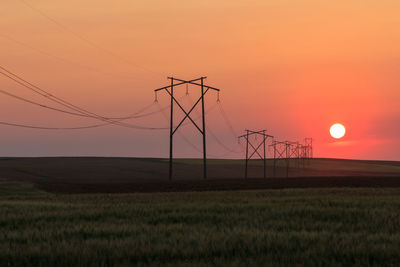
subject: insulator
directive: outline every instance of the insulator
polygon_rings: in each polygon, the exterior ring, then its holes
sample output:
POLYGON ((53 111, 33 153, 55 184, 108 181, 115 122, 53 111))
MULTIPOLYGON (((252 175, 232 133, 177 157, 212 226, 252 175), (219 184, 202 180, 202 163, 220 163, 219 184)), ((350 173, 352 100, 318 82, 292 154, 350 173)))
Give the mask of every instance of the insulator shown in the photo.
POLYGON ((218 90, 217 95, 217 103, 220 103, 220 93, 218 90))
POLYGON ((158 103, 157 92, 158 91, 155 91, 155 95, 154 102, 157 103, 158 103))
POLYGON ((189 91, 188 84, 186 84, 186 96, 190 95, 189 94, 189 91))

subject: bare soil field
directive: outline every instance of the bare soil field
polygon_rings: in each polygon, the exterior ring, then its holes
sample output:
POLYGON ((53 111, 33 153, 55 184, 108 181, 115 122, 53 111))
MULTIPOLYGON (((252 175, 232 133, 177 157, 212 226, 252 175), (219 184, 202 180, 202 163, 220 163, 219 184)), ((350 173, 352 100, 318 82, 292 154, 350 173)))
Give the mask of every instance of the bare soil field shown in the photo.
POLYGON ((286 177, 286 161, 277 162, 276 177, 272 177, 273 173, 273 160, 267 160, 267 178, 262 180, 263 168, 263 162, 255 160, 250 162, 248 179, 244 179, 244 165, 242 160, 226 160, 212 159, 208 160, 209 180, 202 179, 202 159, 177 159, 174 163, 174 177, 173 181, 168 181, 168 160, 164 159, 129 158, 110 158, 79 157, 75 158, 0 158, 0 178, 11 180, 28 182, 39 188, 50 192, 67 193, 119 193, 142 192, 206 191, 227 190, 279 189, 288 188, 323 188, 346 187, 400 187, 400 163, 393 161, 372 161, 329 159, 314 159, 303 162, 290 160, 289 177, 286 177))

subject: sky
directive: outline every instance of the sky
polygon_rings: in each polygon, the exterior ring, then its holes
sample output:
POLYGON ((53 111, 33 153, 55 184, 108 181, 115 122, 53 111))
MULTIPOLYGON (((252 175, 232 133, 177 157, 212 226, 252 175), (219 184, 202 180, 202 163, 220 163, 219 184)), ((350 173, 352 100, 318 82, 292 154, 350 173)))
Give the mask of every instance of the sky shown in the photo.
MULTIPOLYGON (((165 91, 158 94, 158 103, 154 103, 154 89, 168 85, 168 76, 191 80, 206 75, 205 84, 221 89, 219 105, 216 92, 209 91, 206 96, 207 149, 210 157, 239 158, 244 157, 243 142, 238 143, 236 136, 243 134, 245 129, 258 130, 265 129, 278 140, 303 141, 305 137, 313 137, 314 157, 393 160, 400 160, 400 49, 400 2, 396 0, 290 0, 150 1, 122 0, 118 1, 90 0, 83 1, 19 0, 2 0, 0 6, 0 65, 57 96, 102 116, 119 117, 135 113, 145 108, 145 112, 162 111, 142 118, 131 119, 125 123, 156 128, 168 128, 168 97, 165 91), (347 131, 344 138, 337 140, 330 136, 329 129, 333 123, 342 123, 347 131)), ((169 130, 141 130, 113 125, 83 130, 39 130, 1 125, 0 156, 101 156, 168 157, 169 141, 169 130)), ((97 124, 99 120, 68 115, 26 103, 2 93, 0 97, 0 122, 50 127, 73 127, 97 124)), ((192 125, 187 124, 178 131, 174 143, 175 157, 201 157, 201 136, 192 125)), ((62 108, 1 75, 0 90, 54 107, 62 108)), ((199 87, 189 86, 189 97, 185 86, 174 89, 184 108, 188 108, 200 95, 199 87)), ((183 116, 176 108, 176 122, 183 116)), ((199 109, 193 115, 199 123, 199 109)))

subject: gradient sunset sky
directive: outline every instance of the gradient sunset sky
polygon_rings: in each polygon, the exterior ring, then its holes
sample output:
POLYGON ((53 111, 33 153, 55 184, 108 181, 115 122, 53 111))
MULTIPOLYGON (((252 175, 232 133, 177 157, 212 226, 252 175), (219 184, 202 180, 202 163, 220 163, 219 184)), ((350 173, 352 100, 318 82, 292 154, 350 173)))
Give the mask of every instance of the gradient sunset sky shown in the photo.
MULTIPOLYGON (((340 0, 336 1, 310 0, 175 1, 89 0, 52 1, 48 0, 2 0, 0 6, 0 65, 53 93, 75 104, 105 116, 122 116, 133 113, 154 102, 154 89, 168 84, 167 76, 189 79, 207 75, 206 83, 221 89, 221 105, 231 121, 236 134, 242 134, 245 129, 265 129, 280 140, 300 141, 307 137, 314 137, 314 157, 400 160, 400 0, 340 0), (329 126, 338 122, 346 126, 347 133, 343 139, 335 140, 329 135, 329 126)), ((134 130, 116 126, 74 131, 49 131, 1 126, 0 156, 123 156, 168 157, 168 131, 134 130)), ((92 119, 79 118, 43 109, 0 94, 0 121, 54 127, 70 127, 98 123, 92 119)), ((218 139, 235 151, 242 150, 216 104, 216 93, 210 92, 207 96, 207 125, 218 139)), ((191 126, 186 126, 176 138, 176 157, 201 157, 200 153, 184 141, 185 137, 200 149, 201 137, 191 126)), ((46 104, 52 104, 6 78, 0 76, 0 89, 46 104)), ((242 157, 241 153, 228 152, 209 134, 208 149, 211 157, 242 157)), ((168 127, 168 122, 161 112, 147 118, 131 120, 130 123, 152 127, 168 127)), ((200 94, 197 87, 189 87, 190 97, 185 97, 185 86, 176 90, 186 107, 200 94)), ((168 106, 168 97, 160 92, 158 99, 161 106, 168 106)), ((155 105, 147 111, 157 111, 159 106, 155 105)))

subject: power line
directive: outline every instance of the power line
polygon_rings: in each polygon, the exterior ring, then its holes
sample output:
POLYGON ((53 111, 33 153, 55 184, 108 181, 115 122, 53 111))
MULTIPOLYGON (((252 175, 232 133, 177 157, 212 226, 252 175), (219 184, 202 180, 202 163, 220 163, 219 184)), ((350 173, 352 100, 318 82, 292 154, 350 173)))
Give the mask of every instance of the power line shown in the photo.
POLYGON ((9 41, 17 44, 21 46, 29 49, 38 53, 65 63, 77 66, 91 71, 99 74, 112 76, 129 80, 131 80, 131 78, 121 75, 119 75, 115 73, 111 73, 95 68, 91 66, 80 63, 64 58, 34 47, 13 38, 2 33, 0 33, 0 37, 9 41))
POLYGON ((150 70, 146 68, 140 66, 122 57, 110 50, 106 49, 103 47, 95 43, 87 38, 61 23, 57 20, 47 14, 40 9, 23 0, 20 0, 21 4, 22 3, 27 7, 39 14, 46 19, 56 25, 60 28, 74 36, 78 39, 90 46, 99 50, 125 63, 126 64, 133 66, 136 68, 159 75, 161 73, 150 70))
MULTIPOLYGON (((79 127, 50 127, 38 126, 24 125, 13 123, 1 122, 0 124, 12 126, 16 126, 28 128, 44 129, 55 130, 63 130, 61 129, 70 130, 80 129, 95 128, 109 125, 112 123, 107 122, 107 123, 91 125, 79 127)), ((15 95, 8 92, 0 89, 0 93, 4 94, 17 99, 21 101, 25 102, 44 108, 52 110, 69 114, 79 116, 87 117, 87 116, 77 113, 75 113, 45 105, 31 100, 15 95)), ((137 129, 149 129, 149 127, 140 126, 136 125, 131 125, 133 126, 137 129)), ((162 130, 169 129, 166 127, 162 128, 160 127, 156 127, 158 128, 153 128, 151 129, 158 130, 162 130)), ((131 117, 126 117, 126 118, 120 119, 118 120, 124 120, 131 117)))
MULTIPOLYGON (((107 122, 107 123, 88 125, 84 126, 70 127, 52 127, 32 125, 20 124, 16 123, 6 122, 0 121, 1 126, 2 125, 18 127, 35 129, 52 130, 77 130, 84 129, 97 128, 105 126, 112 124, 107 122)), ((67 111, 44 105, 40 103, 26 99, 22 97, 14 95, 6 91, 0 89, 0 93, 4 94, 22 101, 39 106, 45 108, 79 116, 85 116, 77 113, 72 113, 67 111)), ((154 102, 153 104, 147 106, 135 113, 138 114, 146 110, 150 107, 154 106, 154 102)), ((156 111, 137 116, 135 117, 146 116, 152 114, 158 113, 161 111, 156 111)), ((160 107, 160 110, 164 110, 170 107, 168 105, 164 107, 160 107)), ((133 117, 129 116, 118 120, 124 120, 133 117)), ((169 128, 165 127, 163 128, 156 128, 160 130, 165 130, 169 128)), ((140 129, 142 128, 146 129, 146 127, 139 126, 135 125, 140 129)))
MULTIPOLYGON (((154 102, 150 104, 141 109, 134 113, 130 115, 123 117, 106 117, 107 119, 120 120, 125 120, 132 119, 141 118, 153 115, 159 113, 159 111, 154 111, 146 113, 142 113, 145 111, 154 106, 154 102)), ((170 106, 165 106, 164 109, 166 109, 170 106)))
POLYGON ((38 126, 22 124, 13 123, 0 121, 1 126, 2 125, 18 127, 34 129, 51 130, 76 130, 83 129, 96 128, 108 125, 111 125, 109 124, 101 124, 84 126, 76 127, 54 127, 38 126))
MULTIPOLYGON (((13 123, 4 122, 0 122, 0 124, 12 126, 15 126, 29 128, 41 129, 56 130, 69 130, 82 129, 95 128, 109 125, 112 123, 107 122, 107 123, 91 125, 78 127, 49 127, 39 126, 25 125, 13 123)), ((87 117, 84 115, 67 111, 48 106, 27 99, 19 96, 14 95, 6 91, 0 89, 0 93, 4 94, 22 101, 44 108, 56 111, 74 115, 78 116, 82 116, 87 117)), ((139 129, 154 130, 163 130, 170 129, 167 127, 148 127, 130 124, 131 128, 139 129)), ((119 119, 122 120, 124 119, 119 119)))
POLYGON ((223 118, 225 123, 227 124, 229 129, 234 137, 236 138, 237 135, 232 123, 231 122, 229 118, 224 110, 222 106, 219 101, 219 110, 223 118))
POLYGON ((208 127, 207 130, 210 134, 215 140, 219 145, 227 151, 231 153, 238 154, 244 152, 242 151, 237 151, 230 148, 221 141, 208 127))
POLYGON ((31 83, 12 72, 1 66, 0 65, 0 69, 4 70, 6 73, 0 71, 0 74, 12 80, 22 86, 46 98, 63 106, 68 108, 80 112, 78 113, 84 114, 88 117, 92 117, 94 116, 89 116, 84 112, 80 111, 75 108, 71 108, 71 105, 68 105, 64 104, 64 100, 60 99, 59 99, 50 93, 46 91, 31 83))
MULTIPOLYGON (((17 96, 3 90, 0 90, 0 93, 2 93, 18 99, 38 106, 46 108, 65 113, 73 115, 91 118, 93 118, 93 116, 89 116, 81 113, 76 113, 52 107, 29 100, 22 97, 17 96)), ((141 113, 143 112, 154 105, 154 103, 151 104, 136 112, 130 115, 123 117, 103 117, 107 119, 121 120, 125 120, 129 119, 146 117, 152 115, 159 113, 159 111, 155 111, 142 114, 141 113)), ((12 77, 1 71, 0 70, 0 74, 8 78, 25 87, 26 87, 26 85, 17 80, 12 77)), ((162 109, 166 109, 170 106, 167 106, 162 109)), ((1 69, 5 69, 4 68, 0 66, 1 69)), ((32 88, 27 88, 30 89, 32 88)))
MULTIPOLYGON (((207 126, 207 130, 210 134, 215 140, 217 143, 218 144, 227 151, 231 153, 236 153, 234 154, 242 153, 242 151, 236 151, 230 148, 222 142, 212 130, 208 127, 207 126)), ((187 94, 189 100, 191 105, 195 104, 194 103, 193 99, 191 98, 189 94, 187 94)), ((217 101, 217 103, 212 107, 219 106, 221 111, 222 108, 221 105, 219 101, 217 101)), ((236 140, 236 135, 235 138, 236 140)), ((197 112, 198 114, 198 111, 197 112)))
POLYGON ((0 89, 0 93, 4 94, 24 102, 28 103, 44 108, 60 112, 72 115, 86 117, 85 115, 78 113, 71 112, 64 110, 56 108, 39 103, 25 98, 21 97, 0 89))
POLYGON ((66 107, 84 115, 88 117, 108 122, 112 124, 129 128, 154 130, 163 129, 158 127, 143 127, 126 123, 119 122, 118 119, 116 120, 110 119, 106 117, 101 116, 95 113, 88 111, 73 104, 67 101, 55 96, 47 91, 31 83, 12 72, 8 70, 1 66, 0 68, 6 72, 10 75, 8 75, 0 71, 0 75, 1 74, 16 82, 21 85, 50 100, 66 107), (9 76, 11 75, 14 77, 9 76))

